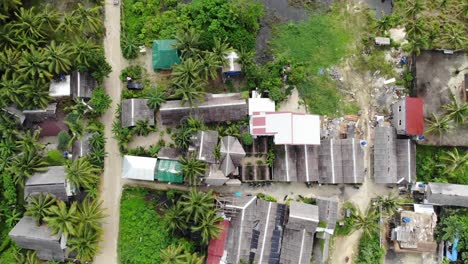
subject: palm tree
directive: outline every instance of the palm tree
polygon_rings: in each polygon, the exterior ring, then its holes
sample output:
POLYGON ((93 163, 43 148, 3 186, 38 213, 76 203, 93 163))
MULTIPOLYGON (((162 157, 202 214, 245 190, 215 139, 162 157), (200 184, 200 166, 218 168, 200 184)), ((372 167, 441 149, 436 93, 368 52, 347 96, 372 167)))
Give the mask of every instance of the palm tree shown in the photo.
POLYGON ((15 256, 16 262, 18 264, 37 264, 39 263, 37 259, 37 251, 28 250, 26 254, 20 253, 19 254, 15 256))
POLYGON ((200 34, 193 28, 189 28, 191 29, 179 31, 175 36, 176 42, 174 46, 176 49, 181 51, 184 58, 192 58, 197 54, 199 53, 199 48, 201 43, 200 38, 200 34))
POLYGON ((84 199, 82 203, 78 207, 78 211, 77 218, 79 223, 90 229, 98 231, 102 230, 100 223, 103 218, 105 218, 104 209, 102 209, 102 201, 96 200, 84 199))
POLYGON ((198 256, 198 254, 197 253, 193 253, 191 254, 190 252, 186 252, 184 255, 184 261, 176 264, 203 264, 204 262, 204 256, 198 256))
POLYGON ((99 6, 88 8, 84 7, 82 4, 78 4, 78 7, 74 10, 72 11, 71 16, 71 17, 75 18, 77 22, 80 26, 81 30, 86 31, 88 31, 92 33, 96 33, 102 30, 102 22, 100 18, 100 15, 99 6))
POLYGON ((78 189, 83 187, 89 189, 93 187, 100 180, 98 175, 100 171, 99 169, 91 164, 86 157, 80 157, 72 162, 64 169, 67 174, 67 179, 72 183, 74 187, 78 189))
POLYGON ((14 72, 16 72, 17 68, 19 59, 20 61, 21 54, 19 51, 12 49, 4 49, 0 54, 0 71, 4 74, 2 77, 6 76, 4 77, 12 76, 14 72))
POLYGON ((426 123, 427 121, 429 123, 429 127, 426 131, 427 135, 428 134, 438 135, 440 141, 444 134, 448 132, 452 129, 452 124, 451 126, 450 121, 448 118, 444 118, 440 119, 433 113, 432 114, 432 118, 430 119, 426 119, 426 123))
POLYGON ((136 125, 134 128, 135 133, 138 135, 143 136, 147 136, 150 132, 151 128, 149 124, 149 120, 137 120, 136 125))
POLYGON ((362 212, 358 207, 355 212, 352 216, 354 220, 354 226, 355 230, 357 230, 362 229, 365 235, 372 236, 373 233, 378 232, 380 228, 378 220, 379 220, 379 216, 376 212, 372 207, 369 207, 366 211, 365 216, 362 212))
POLYGON ((0 0, 0 6, 1 10, 5 13, 7 13, 12 9, 16 9, 23 4, 21 0, 0 0))
POLYGON ((70 51, 68 47, 63 43, 57 45, 53 39, 50 44, 51 45, 46 46, 44 50, 49 64, 48 69, 49 71, 56 74, 68 72, 71 68, 71 63, 69 57, 70 51))
POLYGON ((211 191, 207 193, 199 192, 194 189, 189 190, 191 191, 182 196, 183 200, 179 201, 183 209, 183 212, 186 213, 186 217, 187 221, 191 220, 196 223, 202 219, 204 215, 213 210, 214 204, 214 197, 211 191))
POLYGON ((100 240, 101 233, 92 228, 88 226, 83 224, 79 224, 75 234, 66 242, 69 247, 71 252, 76 252, 77 254, 76 258, 80 260, 83 263, 87 263, 93 259, 93 258, 99 250, 98 244, 100 240))
POLYGON ((89 38, 86 39, 80 39, 75 43, 70 45, 72 48, 71 54, 74 59, 75 63, 75 65, 78 64, 78 65, 82 64, 89 67, 89 63, 88 58, 90 53, 91 54, 95 51, 99 50, 99 47, 91 42, 89 38))
POLYGON ((49 95, 49 92, 47 88, 48 84, 39 79, 37 80, 33 80, 26 84, 26 92, 25 94, 26 98, 24 98, 24 103, 22 104, 23 108, 30 109, 45 109, 48 105, 51 98, 49 95))
POLYGON ((50 79, 52 76, 48 69, 48 61, 42 49, 38 50, 33 46, 29 46, 27 51, 24 51, 22 57, 19 62, 19 67, 18 72, 28 78, 32 80, 37 79, 50 79))
POLYGON ((212 51, 212 53, 214 57, 214 60, 218 63, 216 64, 224 65, 226 62, 225 56, 230 52, 233 50, 229 45, 227 42, 227 38, 222 41, 219 39, 214 39, 212 51))
POLYGON ((22 213, 15 208, 12 210, 6 210, 5 213, 5 223, 8 228, 11 229, 18 223, 21 218, 22 214, 22 213))
POLYGON ((444 174, 449 174, 460 171, 461 172, 465 171, 468 167, 468 152, 463 153, 465 154, 460 154, 457 148, 454 148, 453 150, 445 152, 441 157, 440 160, 445 162, 440 166, 444 167, 444 174))
POLYGON ((121 44, 122 53, 125 59, 133 59, 137 57, 138 55, 140 43, 139 44, 138 39, 131 37, 130 38, 128 34, 124 34, 122 35, 121 44))
POLYGON ((191 186, 196 186, 198 183, 198 177, 201 177, 205 175, 206 168, 205 163, 196 159, 194 155, 190 155, 186 157, 181 157, 180 162, 182 166, 182 173, 184 176, 185 181, 191 186))
POLYGON ((187 102, 189 106, 192 107, 196 106, 199 103, 204 101, 204 97, 206 94, 206 92, 204 92, 200 82, 197 82, 199 81, 187 84, 183 83, 184 84, 175 84, 176 88, 174 95, 174 97, 179 98, 181 98, 181 103, 183 107, 187 102))
POLYGON ((425 6, 423 2, 420 0, 411 0, 407 1, 407 8, 405 12, 406 17, 412 20, 414 20, 418 14, 425 10, 425 6))
POLYGON ((174 245, 170 245, 165 249, 161 250, 160 254, 162 261, 163 264, 175 264, 180 263, 184 261, 184 257, 183 253, 184 249, 182 245, 178 245, 177 247, 174 245))
POLYGON ((184 127, 183 127, 179 129, 175 135, 175 140, 174 138, 175 144, 176 146, 182 149, 188 149, 190 145, 191 141, 191 138, 193 134, 193 132, 191 129, 184 127))
POLYGON ((389 215, 391 215, 396 212, 400 205, 400 200, 393 196, 394 195, 389 195, 387 196, 378 196, 377 198, 376 205, 381 207, 384 212, 389 215))
POLYGON ((42 151, 45 147, 44 145, 39 143, 40 130, 36 130, 32 132, 30 129, 23 133, 16 132, 17 139, 16 143, 19 150, 20 149, 23 151, 28 151, 34 153, 36 153, 42 151))
POLYGON ((75 140, 81 138, 85 135, 86 131, 86 125, 84 121, 78 116, 79 117, 74 120, 65 120, 64 122, 68 127, 72 133, 73 137, 70 140, 70 144, 75 140))
POLYGON ((422 19, 418 19, 413 22, 408 23, 405 28, 407 33, 408 38, 411 42, 412 39, 413 41, 417 39, 417 38, 421 38, 425 36, 425 34, 428 30, 427 26, 426 25, 422 19))
POLYGON ((19 186, 24 186, 26 180, 30 177, 35 173, 40 172, 44 172, 48 170, 47 163, 42 156, 38 155, 34 152, 26 151, 21 154, 14 157, 12 161, 12 164, 10 168, 10 172, 14 175, 15 183, 21 185, 19 186))
POLYGON ((42 225, 42 221, 47 215, 46 211, 53 205, 56 203, 56 199, 49 194, 40 193, 38 196, 30 196, 28 205, 26 205, 26 212, 25 214, 30 216, 35 219, 38 226, 42 225))
POLYGON ((180 64, 174 66, 172 72, 173 79, 173 83, 178 84, 191 84, 199 81, 200 79, 200 74, 202 67, 200 60, 196 60, 191 58, 189 58, 185 60, 180 64))
POLYGON ((391 28, 392 22, 391 24, 391 20, 389 16, 385 16, 378 20, 377 21, 376 28, 379 32, 384 33, 391 28))
POLYGON ((48 225, 51 229, 52 234, 62 233, 67 239, 70 235, 74 235, 76 232, 76 225, 78 224, 77 211, 77 203, 73 202, 68 209, 66 205, 63 201, 59 200, 58 199, 57 204, 47 209, 46 212, 48 216, 44 218, 48 225))
POLYGON ((29 38, 38 40, 46 37, 47 30, 42 20, 40 15, 36 14, 34 6, 28 9, 21 8, 15 14, 17 18, 14 24, 14 31, 23 33, 29 38))
POLYGON ((215 56, 213 53, 209 52, 205 52, 203 57, 201 59, 202 69, 200 73, 201 78, 205 80, 212 79, 216 79, 218 75, 219 70, 222 65, 217 61, 215 56))
POLYGON ((7 103, 5 105, 16 104, 20 106, 24 106, 24 95, 27 91, 27 87, 17 74, 14 74, 9 78, 7 74, 2 76, 0 83, 0 92, 0 98, 7 103))
POLYGON ((442 106, 442 109, 447 113, 446 117, 452 120, 457 124, 463 124, 467 121, 468 117, 468 103, 462 103, 451 91, 450 95, 451 99, 451 103, 442 106))
POLYGON ((59 23, 59 19, 62 17, 50 4, 46 4, 38 15, 39 15, 40 19, 43 24, 48 26, 51 31, 56 29, 59 23))
POLYGON ((3 24, 0 28, 0 48, 1 50, 8 49, 17 50, 18 46, 17 34, 14 30, 14 24, 10 23, 6 24, 3 24))
POLYGON ((446 29, 442 35, 441 38, 442 41, 451 48, 457 50, 467 48, 467 42, 468 38, 465 35, 465 28, 463 25, 453 24, 448 26, 447 25, 446 29))
POLYGON ((61 32, 65 34, 73 34, 76 30, 80 26, 76 18, 77 17, 67 16, 67 15, 63 17, 63 20, 59 25, 56 30, 56 31, 61 32))
POLYGON ((191 228, 193 232, 200 232, 202 239, 202 243, 206 245, 208 245, 209 241, 213 238, 217 238, 222 230, 221 226, 219 226, 219 222, 223 221, 222 217, 218 216, 214 210, 211 210, 206 213, 202 215, 200 220, 199 220, 197 225, 193 226, 191 228))
POLYGON ((241 65, 243 69, 250 67, 253 63, 254 65, 254 57, 255 55, 253 51, 247 49, 241 48, 239 51, 238 55, 239 55, 238 61, 241 65))
POLYGON ((178 231, 182 231, 186 229, 188 227, 186 219, 186 215, 183 211, 183 210, 182 206, 177 203, 177 204, 165 210, 165 217, 168 221, 168 227, 171 231, 173 234, 178 231))
POLYGON ((161 89, 155 88, 153 89, 152 89, 147 93, 146 98, 148 101, 148 107, 152 108, 150 109, 155 109, 159 108, 161 104, 162 104, 166 101, 164 91, 161 89))

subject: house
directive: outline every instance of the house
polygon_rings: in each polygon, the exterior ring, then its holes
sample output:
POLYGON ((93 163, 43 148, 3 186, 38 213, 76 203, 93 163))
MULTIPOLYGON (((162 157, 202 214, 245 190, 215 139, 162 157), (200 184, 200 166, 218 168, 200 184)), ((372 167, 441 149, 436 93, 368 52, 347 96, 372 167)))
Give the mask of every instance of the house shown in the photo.
POLYGON ((313 256, 314 254, 315 263, 327 263, 329 258, 329 249, 330 241, 334 232, 334 231, 338 217, 338 197, 319 197, 315 200, 318 207, 319 222, 319 226, 316 231, 316 239, 324 241, 316 241, 319 243, 314 243, 313 256))
POLYGON ((393 117, 392 121, 393 125, 396 129, 397 134, 402 135, 424 135, 424 121, 423 102, 422 98, 409 97, 405 97, 397 102, 392 107, 393 117))
POLYGON ((432 204, 444 206, 451 206, 468 207, 468 185, 453 184, 441 183, 431 183, 426 184, 426 189, 425 196, 427 203, 432 204))
POLYGON ((213 186, 219 186, 223 185, 229 181, 229 178, 225 176, 225 174, 220 170, 218 165, 216 164, 210 164, 209 168, 206 172, 206 174, 203 180, 206 185, 213 186))
POLYGON ((189 116, 194 116, 202 118, 205 123, 213 123, 231 121, 239 121, 246 117, 248 113, 248 108, 246 100, 241 98, 240 93, 233 93, 229 94, 208 94, 205 98, 203 102, 199 102, 196 107, 192 107, 189 105, 182 105, 182 100, 175 100, 167 101, 161 105, 160 110, 161 119, 163 125, 176 125, 189 116))
POLYGON ((40 136, 43 137, 53 136, 57 136, 59 132, 69 130, 68 126, 64 122, 63 113, 57 112, 57 103, 50 103, 45 109, 23 110, 23 113, 25 118, 24 122, 24 126, 33 129, 40 129, 40 136))
POLYGON ((313 145, 275 145, 275 157, 272 172, 273 170, 273 180, 277 181, 292 182, 317 182, 319 177, 318 166, 318 152, 319 146, 313 145))
POLYGON ((206 264, 219 264, 224 262, 227 252, 224 251, 228 232, 229 228, 229 220, 225 220, 218 223, 221 229, 221 231, 218 237, 210 240, 208 247, 208 251, 207 255, 206 264))
POLYGON ((420 208, 415 211, 404 210, 400 211, 398 219, 399 223, 391 230, 391 240, 394 241, 394 248, 395 252, 419 253, 423 253, 427 252, 432 253, 436 253, 437 247, 437 243, 434 237, 434 233, 437 221, 437 216, 433 209, 425 207, 427 208, 420 208))
POLYGON ((242 159, 244 158, 246 154, 241 144, 238 139, 232 136, 226 136, 221 139, 220 149, 221 157, 221 161, 220 170, 225 174, 223 175, 228 176, 237 170, 237 168, 241 163, 242 159))
POLYGON ((213 130, 206 131, 200 131, 197 136, 193 138, 192 143, 190 150, 194 150, 196 155, 196 159, 205 162, 214 164, 216 162, 214 152, 218 143, 218 132, 213 130))
POLYGON ((184 154, 182 150, 181 149, 173 148, 169 148, 163 147, 165 148, 161 148, 158 153, 158 159, 173 160, 179 160, 184 154))
POLYGON ((322 140, 319 152, 319 160, 318 164, 319 178, 319 183, 339 184, 340 183, 362 183, 364 180, 365 169, 364 162, 364 152, 360 145, 360 141, 353 138, 348 139, 332 139, 322 140))
POLYGON ((24 198, 26 199, 32 195, 37 195, 40 193, 48 193, 63 201, 68 201, 68 197, 72 195, 66 179, 66 174, 64 166, 50 166, 47 171, 43 172, 38 172, 33 175, 26 181, 24 189, 24 198))
POLYGON ((291 201, 288 215, 281 243, 281 254, 279 263, 286 264, 307 264, 311 263, 311 260, 314 234, 319 222, 319 210, 317 206, 308 204, 291 201))
POLYGON ((89 154, 92 148, 91 144, 90 143, 90 139, 95 135, 92 133, 86 133, 85 135, 80 138, 76 139, 73 143, 72 148, 72 159, 74 160, 87 155, 89 154))
POLYGON ((375 130, 374 157, 374 178, 376 183, 389 184, 393 183, 404 184, 408 184, 413 183, 416 179, 416 145, 409 139, 397 139, 394 127, 377 127, 375 130))
POLYGON ((316 115, 302 114, 287 112, 254 112, 250 120, 250 131, 253 136, 274 136, 274 143, 278 145, 320 145, 320 117, 316 115))
POLYGON ((183 183, 184 179, 182 173, 182 167, 181 163, 177 160, 165 159, 159 159, 157 162, 156 172, 155 177, 155 179, 161 182, 182 183, 183 183))
POLYGON ((391 41, 391 39, 386 37, 376 37, 375 40, 375 44, 381 46, 390 45, 391 41))
POLYGON ((33 123, 38 123, 44 121, 48 119, 56 119, 57 105, 57 103, 51 103, 44 109, 23 110, 23 113, 27 121, 33 123))
POLYGON ((70 96, 71 92, 71 85, 70 87, 71 81, 71 75, 67 75, 57 80, 52 80, 50 85, 49 88, 49 96, 55 98, 62 97, 66 97, 70 96))
POLYGON ((148 99, 139 99, 133 98, 131 99, 126 99, 122 101, 121 110, 121 121, 122 127, 131 127, 136 126, 138 121, 148 121, 150 126, 154 126, 155 123, 154 118, 154 110, 150 109, 147 104, 148 99))
POLYGON ((262 98, 260 93, 259 93, 254 90, 253 92, 252 90, 252 96, 248 100, 248 108, 249 116, 251 116, 255 113, 260 112, 275 112, 276 108, 275 107, 275 102, 272 100, 268 98, 262 98))
POLYGON ((59 234, 52 235, 50 228, 45 224, 38 226, 33 218, 29 216, 24 216, 9 233, 10 238, 21 248, 33 250, 37 251, 37 258, 50 261, 54 260, 60 262, 64 262, 67 257, 66 244, 66 237, 59 234))
POLYGON ((123 157, 122 172, 122 179, 144 180, 149 181, 154 181, 155 177, 156 170, 157 160, 156 158, 133 156, 126 155, 123 157))
POLYGON ((170 70, 174 64, 180 64, 181 62, 180 55, 178 51, 174 46, 177 41, 173 39, 168 39, 164 40, 153 40, 152 58, 153 70, 170 70))
POLYGON ((82 98, 87 99, 91 98, 93 90, 98 86, 97 81, 92 77, 90 73, 86 72, 83 72, 75 71, 71 73, 71 77, 70 87, 73 98, 82 98))
POLYGON ((238 63, 239 56, 236 52, 232 51, 230 52, 224 56, 226 62, 223 66, 222 69, 222 73, 227 76, 232 76, 239 75, 241 72, 241 66, 239 62, 238 63))

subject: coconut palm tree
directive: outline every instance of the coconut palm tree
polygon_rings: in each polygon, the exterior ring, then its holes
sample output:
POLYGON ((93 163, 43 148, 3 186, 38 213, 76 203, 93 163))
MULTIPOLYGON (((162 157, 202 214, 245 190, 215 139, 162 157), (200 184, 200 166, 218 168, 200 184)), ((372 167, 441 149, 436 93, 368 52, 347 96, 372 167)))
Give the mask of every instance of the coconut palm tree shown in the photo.
POLYGON ((86 157, 80 157, 66 166, 65 171, 67 174, 67 179, 72 183, 74 187, 78 189, 83 187, 89 189, 93 187, 100 180, 98 175, 100 172, 99 168, 96 167, 91 164, 86 157))
POLYGON ((154 88, 155 89, 151 89, 146 95, 146 99, 148 100, 148 107, 152 108, 150 109, 155 109, 159 108, 161 104, 163 104, 166 100, 164 91, 162 89, 154 88))
POLYGON ((14 26, 14 24, 9 23, 7 24, 3 24, 0 28, 0 50, 9 49, 15 50, 18 48, 17 37, 17 33, 13 30, 14 26))
POLYGON ((62 22, 60 23, 56 29, 56 31, 61 33, 66 34, 72 35, 76 30, 80 26, 76 18, 77 17, 67 16, 68 15, 64 16, 62 22))
POLYGON ((69 247, 71 252, 76 252, 77 254, 76 258, 80 260, 83 263, 87 263, 93 259, 93 258, 99 250, 99 245, 97 244, 101 241, 100 237, 101 233, 92 228, 88 226, 80 223, 76 229, 76 233, 67 241, 68 248, 69 247))
POLYGON ((59 20, 62 16, 49 4, 46 4, 38 15, 40 19, 43 24, 48 26, 50 31, 52 31, 56 29, 59 24, 59 20))
POLYGON ((48 61, 48 70, 51 72, 56 74, 68 72, 71 68, 71 63, 69 57, 70 52, 69 48, 66 44, 62 43, 56 46, 56 43, 53 39, 50 44, 50 45, 46 46, 44 50, 46 57, 48 61))
POLYGON ((43 158, 43 157, 34 152, 29 151, 25 151, 19 155, 15 156, 12 161, 10 169, 10 173, 14 174, 15 183, 21 185, 19 186, 24 186, 26 180, 34 174, 34 173, 47 171, 47 162, 43 158))
POLYGON ((175 140, 174 138, 175 144, 176 146, 182 149, 188 149, 190 145, 191 141, 191 138, 193 134, 193 132, 191 129, 184 127, 178 129, 177 133, 175 133, 175 140))
POLYGON ((186 215, 183 211, 183 210, 182 206, 177 203, 177 204, 173 206, 166 209, 165 213, 165 217, 168 221, 168 227, 174 235, 175 232, 186 230, 188 226, 187 224, 186 215))
POLYGON ((378 232, 380 228, 378 220, 379 220, 379 216, 376 212, 372 207, 369 207, 364 215, 362 212, 359 208, 356 208, 356 210, 352 216, 354 220, 354 226, 355 230, 357 230, 362 229, 365 235, 371 236, 374 232, 378 232))
POLYGON ((454 148, 453 150, 445 152, 441 157, 440 160, 445 162, 440 166, 444 167, 444 174, 450 174, 455 173, 459 171, 462 172, 468 169, 468 152, 465 152, 461 154, 460 153, 457 148, 454 148))
POLYGON ((72 203, 68 209, 67 206, 62 200, 58 200, 56 205, 52 206, 46 210, 48 216, 43 219, 48 225, 51 229, 52 234, 61 233, 68 238, 70 235, 74 235, 76 232, 76 225, 78 224, 77 211, 77 203, 75 202, 72 203))
POLYGON ((213 57, 214 55, 214 60, 220 65, 224 65, 226 62, 225 56, 230 52, 234 50, 229 46, 228 42, 227 44, 227 39, 224 39, 223 41, 219 39, 214 39, 212 51, 213 57))
POLYGON ((468 48, 467 43, 468 39, 465 35, 465 27, 462 25, 454 24, 450 24, 452 25, 447 26, 442 35, 441 36, 441 40, 447 45, 451 48, 456 50, 468 48))
POLYGON ((190 252, 186 252, 184 255, 184 261, 176 264, 203 264, 204 262, 204 256, 198 256, 198 254, 197 253, 193 253, 191 254, 190 252))
POLYGON ((175 37, 176 41, 176 42, 174 46, 176 49, 181 51, 183 58, 187 59, 188 58, 192 58, 201 51, 199 49, 201 43, 200 38, 200 34, 193 28, 191 28, 187 30, 182 30, 177 33, 175 37))
POLYGON ((15 256, 16 262, 18 264, 37 264, 39 263, 37 259, 37 253, 36 251, 28 250, 26 254, 20 253, 15 256))
POLYGON ((14 25, 14 31, 18 33, 19 32, 24 33, 28 37, 32 39, 44 39, 46 36, 47 30, 46 26, 40 16, 35 11, 35 6, 28 9, 21 8, 15 12, 16 20, 13 25, 14 25))
POLYGON ((100 16, 99 6, 96 6, 91 8, 87 8, 82 5, 83 4, 78 4, 78 7, 72 11, 71 16, 71 17, 75 18, 77 22, 80 26, 80 29, 86 32, 96 33, 102 30, 103 25, 100 16))
POLYGON ((200 81, 200 74, 202 69, 202 65, 200 60, 197 60, 190 58, 184 60, 181 64, 177 65, 174 66, 172 72, 173 83, 181 85, 182 83, 183 85, 195 83, 200 81))
POLYGON ((101 225, 101 220, 105 218, 104 209, 102 209, 102 201, 96 200, 84 199, 82 203, 78 207, 78 211, 77 216, 78 222, 86 227, 96 231, 101 231, 102 229, 101 225))
POLYGON ((429 125, 429 127, 426 131, 426 134, 429 134, 438 135, 440 141, 444 134, 448 132, 452 129, 452 124, 451 126, 450 121, 448 118, 444 118, 440 119, 433 113, 432 114, 432 118, 430 119, 426 119, 426 121, 429 125))
POLYGON ((442 106, 442 108, 446 113, 446 117, 452 120, 457 124, 463 124, 467 121, 468 117, 468 103, 463 103, 452 93, 450 93, 451 101, 451 103, 442 106))
POLYGON ((212 52, 205 52, 203 57, 201 59, 202 69, 200 73, 200 75, 203 80, 216 79, 218 75, 219 70, 222 65, 217 60, 215 56, 212 52))
POLYGON ((21 218, 22 214, 22 213, 15 208, 12 210, 6 210, 5 213, 5 223, 8 228, 11 229, 18 223, 21 218))
POLYGON ((203 244, 208 245, 209 241, 213 238, 217 238, 222 230, 218 223, 224 220, 223 219, 223 218, 217 215, 216 214, 214 210, 210 210, 208 211, 200 217, 202 218, 198 221, 197 225, 192 226, 192 228, 191 228, 193 232, 199 232, 201 235, 203 244))
POLYGON ((36 153, 42 151, 45 147, 44 145, 39 143, 40 130, 36 130, 34 131, 28 130, 23 133, 16 132, 17 139, 16 143, 19 150, 20 149, 23 151, 28 151, 34 153, 36 153))
POLYGON ((190 156, 182 157, 180 161, 180 162, 182 166, 182 173, 184 176, 184 180, 191 186, 196 186, 198 183, 198 177, 203 177, 205 173, 206 169, 205 163, 196 159, 194 155, 188 155, 190 156))
POLYGON ((214 197, 211 191, 207 193, 199 192, 194 189, 189 190, 191 191, 182 196, 183 200, 179 201, 183 209, 183 212, 186 213, 186 217, 187 221, 191 220, 196 223, 202 219, 204 215, 213 210, 214 204, 214 197))
POLYGON ((32 80, 37 79, 45 79, 47 80, 52 78, 52 74, 48 69, 48 60, 44 53, 43 49, 37 49, 33 46, 28 46, 28 50, 24 51, 22 56, 19 62, 19 67, 18 72, 28 78, 32 80))
POLYGON ((90 66, 89 58, 89 54, 91 54, 94 52, 99 50, 99 47, 93 43, 91 41, 88 37, 87 39, 79 39, 74 43, 70 45, 72 47, 71 52, 71 57, 74 59, 75 65, 80 65, 82 64, 86 66, 90 66))
POLYGON ((30 216, 35 219, 38 226, 42 225, 42 221, 47 215, 47 209, 48 209, 56 203, 56 199, 49 194, 40 193, 38 196, 30 196, 29 198, 29 202, 26 206, 26 215, 30 216))
POLYGON ((51 99, 49 92, 47 88, 48 84, 39 79, 37 80, 33 80, 29 81, 26 85, 27 91, 26 90, 24 101, 21 106, 26 109, 45 109, 48 105, 51 99))
POLYGON ((170 245, 165 249, 161 250, 160 254, 162 261, 163 264, 175 264, 180 263, 184 261, 184 257, 183 253, 184 249, 182 245, 178 245, 177 247, 174 245, 170 245))
POLYGON ((181 98, 181 102, 182 106, 188 103, 189 107, 193 107, 200 103, 204 101, 204 97, 207 93, 203 91, 202 85, 198 80, 197 82, 187 83, 178 84, 177 82, 175 85, 176 89, 174 93, 174 97, 179 98, 181 98))
POLYGON ((385 16, 380 19, 376 21, 376 28, 379 32, 384 33, 391 28, 392 22, 391 24, 391 20, 389 16, 385 16))
POLYGON ((407 18, 414 20, 418 14, 425 10, 425 6, 422 0, 409 0, 408 2, 407 0, 405 14, 407 18))
POLYGON ((131 37, 127 34, 123 34, 122 36, 121 45, 122 53, 125 59, 133 59, 137 57, 139 51, 139 47, 141 44, 138 40, 138 39, 131 37))
POLYGON ((16 9, 23 4, 21 0, 0 0, 0 8, 4 13, 8 13, 10 11, 8 10, 16 9))
POLYGON ((19 59, 20 61, 21 54, 19 51, 12 49, 4 49, 0 54, 0 72, 4 72, 2 77, 12 77, 14 72, 16 72, 17 68, 19 59))
POLYGON ((427 26, 422 19, 418 19, 414 21, 407 24, 405 28, 407 33, 408 39, 410 40, 414 40, 418 38, 424 37, 426 33, 428 30, 427 26))
POLYGON ((27 87, 24 82, 24 81, 20 79, 19 75, 14 74, 10 77, 6 74, 1 77, 0 83, 0 98, 4 101, 6 105, 15 104, 19 106, 24 106, 24 96, 27 92, 27 87))
POLYGON ((376 205, 381 207, 384 212, 388 215, 391 215, 396 212, 396 211, 400 206, 401 203, 399 199, 390 194, 391 195, 385 196, 378 196, 376 201, 376 205))
POLYGON ((137 120, 136 125, 134 128, 135 133, 138 135, 142 136, 146 136, 150 133, 151 129, 151 128, 149 124, 149 120, 137 120))

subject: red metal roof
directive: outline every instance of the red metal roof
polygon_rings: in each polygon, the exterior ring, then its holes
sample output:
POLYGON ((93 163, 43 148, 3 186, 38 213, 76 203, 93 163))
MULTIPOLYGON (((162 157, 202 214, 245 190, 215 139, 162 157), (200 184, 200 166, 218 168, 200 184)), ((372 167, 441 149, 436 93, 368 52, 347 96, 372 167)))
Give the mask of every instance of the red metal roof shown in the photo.
POLYGON ((415 97, 406 97, 406 135, 423 135, 424 131, 424 127, 423 104, 423 99, 415 97))
POLYGON ((59 132, 63 130, 68 131, 68 127, 65 125, 63 121, 50 120, 46 120, 38 124, 41 129, 40 133, 40 137, 52 136, 56 136, 60 133, 59 132))
POLYGON ((209 244, 208 251, 208 255, 207 259, 206 264, 219 264, 224 252, 225 244, 228 232, 229 226, 229 221, 227 220, 223 220, 225 221, 219 223, 222 229, 221 233, 217 239, 212 239, 209 244))

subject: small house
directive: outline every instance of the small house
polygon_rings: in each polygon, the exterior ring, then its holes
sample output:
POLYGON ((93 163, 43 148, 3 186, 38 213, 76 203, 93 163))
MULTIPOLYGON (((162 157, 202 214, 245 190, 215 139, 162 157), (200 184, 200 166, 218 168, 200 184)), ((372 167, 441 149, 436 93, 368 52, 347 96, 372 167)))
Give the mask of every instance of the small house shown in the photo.
POLYGON ((213 186, 219 186, 223 185, 229 181, 229 178, 225 176, 223 172, 218 168, 217 164, 210 164, 210 165, 203 180, 206 185, 213 186))
POLYGON ((125 179, 141 180, 150 181, 154 181, 155 177, 156 168, 157 160, 156 158, 133 156, 126 155, 123 157, 122 172, 122 178, 125 179))
POLYGON ((184 179, 182 173, 182 166, 178 160, 164 159, 159 159, 157 162, 157 167, 155 177, 155 179, 161 182, 182 183, 183 183, 184 179))
POLYGON ((222 68, 222 73, 226 76, 235 76, 241 74, 241 66, 239 62, 238 63, 239 57, 239 56, 236 52, 232 51, 230 52, 224 56, 225 60, 225 63, 222 68))
POLYGON ((67 184, 65 168, 64 166, 50 166, 47 171, 43 172, 38 172, 33 175, 26 181, 24 189, 24 198, 26 199, 32 195, 37 195, 40 193, 48 193, 63 201, 68 201, 68 197, 72 195, 69 187, 67 184))
POLYGON ((25 118, 24 125, 32 129, 40 129, 40 137, 56 136, 62 131, 68 131, 69 129, 61 116, 57 115, 57 103, 50 103, 45 109, 23 110, 23 113, 25 118))
POLYGON ((205 123, 213 123, 231 121, 239 121, 246 117, 248 113, 248 108, 246 100, 241 98, 240 93, 233 93, 229 94, 208 94, 202 102, 199 102, 195 108, 189 105, 182 105, 182 100, 173 100, 163 103, 160 108, 160 113, 163 126, 164 125, 176 125, 189 116, 194 116, 202 118, 205 123))
POLYGON ((74 160, 87 155, 90 153, 91 149, 90 139, 92 138, 94 134, 92 133, 87 133, 82 137, 77 139, 73 142, 72 149, 72 159, 74 160))
POLYGON ((174 46, 177 41, 173 39, 168 39, 164 40, 153 40, 152 58, 153 70, 170 70, 174 64, 180 64, 181 62, 180 55, 178 51, 174 46))
POLYGON ((136 126, 138 121, 148 121, 150 126, 155 126, 154 115, 154 110, 150 109, 147 104, 148 99, 139 99, 133 98, 131 99, 126 99, 122 101, 121 117, 121 121, 122 127, 131 127, 136 126))
POLYGON ((221 160, 220 170, 225 174, 223 175, 228 176, 236 171, 237 167, 241 164, 242 159, 244 158, 246 154, 241 144, 237 138, 230 136, 226 136, 221 139, 221 144, 220 148, 221 156, 221 160))
POLYGON ((200 131, 196 137, 194 137, 192 141, 193 145, 191 149, 195 150, 196 159, 204 162, 213 164, 216 163, 214 152, 217 146, 218 142, 218 132, 213 130, 209 130, 207 131, 200 131))
POLYGON ((71 92, 71 85, 70 87, 71 81, 71 75, 67 75, 57 80, 52 80, 50 85, 49 88, 49 96, 55 98, 62 97, 66 97, 70 96, 71 92))
POLYGON ((273 170, 273 180, 277 181, 292 182, 318 182, 318 152, 319 146, 315 145, 275 145, 275 157, 272 172, 273 170))
POLYGON ((182 150, 177 148, 171 148, 163 147, 165 148, 161 148, 158 153, 158 159, 173 160, 179 160, 184 154, 182 150))
POLYGON ((417 135, 424 135, 424 125, 423 102, 422 98, 409 97, 405 97, 396 103, 392 105, 393 117, 393 125, 396 129, 397 134, 402 135, 406 135, 410 136, 417 135))
POLYGON ((45 223, 39 226, 38 226, 33 218, 29 216, 23 216, 23 217, 8 234, 14 242, 23 249, 28 249, 37 251, 37 257, 42 260, 65 262, 67 257, 66 244, 66 237, 59 234, 52 235, 51 230, 45 223))
POLYGON ((84 72, 74 71, 76 72, 72 72, 71 77, 70 87, 73 98, 82 98, 87 99, 91 98, 93 90, 98 86, 97 82, 88 72, 84 72))
POLYGON ((216 238, 211 239, 208 246, 208 250, 207 255, 206 264, 217 264, 224 263, 223 259, 227 253, 226 251, 225 253, 225 246, 230 223, 227 219, 223 221, 219 222, 218 226, 219 225, 221 229, 221 231, 218 237, 216 238))
POLYGON ((427 203, 432 204, 444 206, 451 206, 468 207, 468 185, 453 184, 441 183, 431 183, 433 182, 427 184, 425 196, 427 203))

